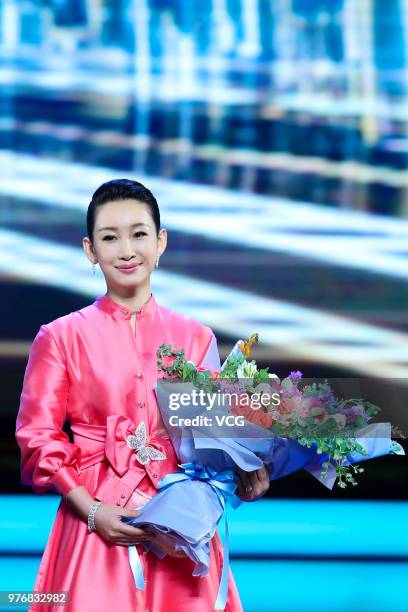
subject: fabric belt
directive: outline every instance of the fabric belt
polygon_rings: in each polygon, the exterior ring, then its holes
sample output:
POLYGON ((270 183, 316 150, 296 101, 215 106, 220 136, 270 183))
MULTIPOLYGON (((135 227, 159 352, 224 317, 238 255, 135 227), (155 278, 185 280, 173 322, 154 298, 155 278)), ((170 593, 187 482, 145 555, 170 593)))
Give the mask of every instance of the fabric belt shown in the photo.
POLYGON ((157 489, 157 484, 162 477, 177 469, 177 460, 170 439, 164 435, 149 436, 143 421, 136 424, 130 419, 122 415, 110 415, 106 421, 106 426, 77 423, 70 424, 74 435, 74 442, 81 450, 82 458, 79 465, 79 473, 100 462, 107 461, 109 465, 105 476, 94 491, 94 496, 106 503, 111 503, 121 506, 125 506, 133 492, 143 478, 147 475, 153 485, 157 489))

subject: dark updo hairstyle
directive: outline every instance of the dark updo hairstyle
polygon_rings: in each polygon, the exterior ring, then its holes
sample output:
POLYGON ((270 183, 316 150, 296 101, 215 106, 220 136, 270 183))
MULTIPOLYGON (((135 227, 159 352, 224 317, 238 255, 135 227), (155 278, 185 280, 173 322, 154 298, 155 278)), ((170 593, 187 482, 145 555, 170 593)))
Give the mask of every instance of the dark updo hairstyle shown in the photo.
POLYGON ((93 234, 95 226, 96 209, 100 206, 108 202, 131 199, 147 204, 158 235, 160 230, 160 212, 156 199, 149 189, 142 184, 136 181, 127 179, 115 179, 104 183, 97 188, 93 195, 87 211, 87 227, 88 237, 93 243, 93 234))

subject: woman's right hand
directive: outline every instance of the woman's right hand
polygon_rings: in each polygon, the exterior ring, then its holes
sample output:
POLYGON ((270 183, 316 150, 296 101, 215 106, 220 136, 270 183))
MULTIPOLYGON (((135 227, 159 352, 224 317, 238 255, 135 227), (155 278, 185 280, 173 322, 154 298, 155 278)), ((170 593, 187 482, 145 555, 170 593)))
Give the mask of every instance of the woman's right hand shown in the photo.
MULTIPOLYGON (((129 546, 150 541, 167 555, 172 557, 179 558, 187 556, 182 552, 176 551, 174 542, 164 534, 157 534, 147 529, 141 529, 125 523, 121 520, 121 516, 135 517, 139 515, 140 511, 120 507, 110 504, 102 503, 97 509, 94 516, 94 520, 96 531, 109 543, 125 546, 129 546)), ((72 489, 67 495, 67 502, 81 517, 86 523, 91 505, 95 500, 90 494, 85 486, 81 485, 72 489)))
POLYGON ((119 508, 116 506, 102 503, 97 510, 94 517, 94 521, 96 530, 104 539, 111 543, 116 545, 129 546, 150 541, 158 548, 167 555, 174 558, 186 558, 185 552, 180 551, 176 551, 174 542, 164 534, 152 532, 129 525, 121 521, 121 516, 135 517, 139 515, 139 511, 125 508, 119 508))
POLYGON ((118 545, 128 546, 145 542, 153 538, 153 534, 145 530, 125 523, 121 520, 121 516, 131 517, 135 517, 139 515, 139 511, 120 507, 108 504, 102 503, 98 508, 95 514, 94 521, 96 530, 107 542, 118 545))

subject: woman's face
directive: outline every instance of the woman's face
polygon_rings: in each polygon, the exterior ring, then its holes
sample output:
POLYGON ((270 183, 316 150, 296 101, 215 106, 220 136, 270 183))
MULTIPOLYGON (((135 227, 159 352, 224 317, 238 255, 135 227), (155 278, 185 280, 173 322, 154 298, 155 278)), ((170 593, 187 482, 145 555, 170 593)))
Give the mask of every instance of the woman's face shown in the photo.
POLYGON ((166 230, 162 229, 157 237, 155 226, 147 205, 136 200, 129 199, 105 203, 97 208, 93 238, 93 248, 88 239, 84 237, 83 244, 87 255, 90 260, 99 263, 109 289, 143 286, 150 287, 150 276, 155 267, 157 256, 162 254, 166 248, 167 240, 166 230), (135 268, 126 272, 121 271, 120 267, 127 266, 135 264, 135 268))

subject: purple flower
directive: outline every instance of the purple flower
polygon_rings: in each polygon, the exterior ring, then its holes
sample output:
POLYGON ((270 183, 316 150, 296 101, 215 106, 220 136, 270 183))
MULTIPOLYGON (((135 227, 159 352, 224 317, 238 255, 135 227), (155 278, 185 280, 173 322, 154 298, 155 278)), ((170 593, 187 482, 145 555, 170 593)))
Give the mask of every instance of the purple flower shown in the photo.
POLYGON ((289 376, 289 378, 292 382, 295 385, 299 383, 302 378, 302 372, 298 371, 292 371, 289 376))
POLYGON ((328 388, 321 390, 318 394, 319 399, 323 402, 328 403, 334 400, 335 398, 333 391, 329 388, 328 388))
POLYGON ((344 414, 347 418, 347 424, 354 423, 356 417, 362 417, 367 424, 368 420, 364 407, 365 406, 359 405, 354 405, 350 407, 342 409, 342 414, 344 414))

